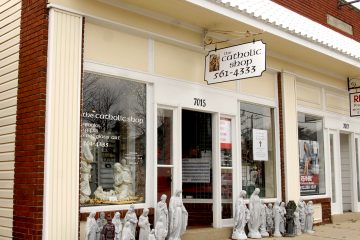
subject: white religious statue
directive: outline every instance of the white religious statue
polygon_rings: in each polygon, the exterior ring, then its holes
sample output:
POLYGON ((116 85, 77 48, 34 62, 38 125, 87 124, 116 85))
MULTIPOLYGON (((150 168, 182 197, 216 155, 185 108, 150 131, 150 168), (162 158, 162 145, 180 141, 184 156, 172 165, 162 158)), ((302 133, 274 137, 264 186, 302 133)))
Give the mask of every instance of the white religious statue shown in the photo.
POLYGON ((269 203, 266 209, 266 228, 268 233, 272 235, 274 227, 274 223, 273 218, 274 218, 273 209, 273 205, 270 203, 269 203))
POLYGON ((261 200, 260 217, 261 221, 260 228, 260 233, 262 237, 269 237, 269 234, 266 229, 267 223, 266 219, 267 219, 266 213, 267 211, 267 207, 263 200, 261 200))
POLYGON ((246 233, 245 233, 244 229, 246 224, 249 219, 249 211, 246 206, 244 200, 245 195, 246 197, 246 191, 242 190, 239 195, 239 197, 236 202, 235 209, 234 226, 232 235, 232 239, 238 240, 242 240, 247 239, 246 233))
POLYGON ((294 221, 295 235, 300 235, 302 234, 300 220, 299 216, 299 212, 297 208, 296 211, 294 213, 294 221))
POLYGON ((89 196, 91 195, 91 190, 89 182, 90 182, 91 178, 91 164, 94 160, 93 153, 92 155, 91 148, 92 147, 96 140, 96 138, 90 135, 86 137, 85 137, 82 142, 81 154, 80 167, 80 203, 83 204, 89 201, 90 200, 89 196))
POLYGON ((120 163, 115 163, 114 166, 114 187, 117 199, 120 200, 125 199, 131 196, 133 196, 132 187, 132 183, 131 172, 130 167, 126 164, 126 159, 122 159, 120 163))
POLYGON ((282 235, 283 234, 285 233, 286 214, 285 202, 281 202, 280 207, 280 216, 281 214, 280 223, 279 229, 282 235))
POLYGON ((249 232, 247 237, 256 239, 261 238, 261 234, 260 234, 259 230, 261 223, 260 212, 261 214, 261 204, 259 194, 260 193, 260 189, 256 187, 250 198, 249 202, 249 206, 250 218, 248 224, 249 232))
POLYGON ((165 219, 164 221, 164 216, 160 216, 159 222, 158 220, 156 224, 154 231, 155 229, 155 234, 156 240, 165 240, 166 237, 168 233, 168 227, 164 225, 165 219))
POLYGON ((135 234, 133 234, 132 230, 132 226, 130 225, 133 225, 129 222, 126 222, 123 229, 122 234, 122 239, 120 240, 135 240, 135 234))
POLYGON ((96 240, 97 233, 98 227, 97 223, 95 219, 96 212, 91 212, 87 218, 86 227, 85 236, 85 240, 96 240))
POLYGON ((108 201, 112 198, 109 197, 114 197, 116 196, 114 191, 112 190, 108 191, 110 192, 104 191, 102 186, 98 186, 98 188, 96 189, 94 193, 95 197, 95 199, 106 201, 108 201))
POLYGON ((130 227, 132 235, 135 236, 136 228, 138 221, 138 219, 135 212, 134 206, 135 205, 131 204, 126 214, 124 219, 126 224, 128 222, 130 223, 130 227))
POLYGON ((155 229, 152 229, 149 235, 149 236, 148 240, 156 240, 155 233, 155 229))
POLYGON ((177 190, 173 196, 171 197, 169 207, 169 221, 170 221, 169 225, 168 240, 180 240, 181 235, 186 231, 188 220, 188 213, 183 204, 181 195, 182 191, 183 190, 177 190))
POLYGON ((166 202, 167 196, 164 194, 162 194, 161 199, 157 204, 157 206, 155 216, 156 221, 155 226, 155 228, 159 221, 162 221, 163 225, 165 228, 166 232, 168 232, 168 224, 169 226, 168 219, 168 210, 166 202))
POLYGON ((149 210, 150 209, 144 208, 143 211, 142 215, 139 218, 138 227, 139 225, 140 231, 139 236, 139 240, 148 240, 150 232, 150 225, 148 216, 149 210))
POLYGON ((273 208, 274 224, 274 232, 273 236, 276 237, 282 237, 281 233, 280 232, 280 222, 282 217, 281 214, 280 203, 277 199, 276 201, 273 208))
POLYGON ((98 227, 96 235, 96 239, 99 240, 101 239, 101 232, 104 226, 106 225, 107 221, 105 218, 105 214, 104 212, 100 212, 100 217, 96 220, 98 227))
POLYGON ((302 233, 303 232, 305 232, 305 209, 306 205, 303 199, 303 198, 300 197, 298 202, 297 209, 299 213, 299 219, 302 233))
POLYGON ((90 200, 91 190, 89 182, 90 182, 91 178, 91 169, 92 169, 91 165, 83 161, 81 161, 80 164, 80 203, 83 204, 89 201, 90 200))
POLYGON ((314 232, 313 229, 313 213, 314 215, 313 202, 311 201, 309 201, 306 206, 305 209, 305 216, 306 214, 305 223, 305 232, 311 234, 315 233, 314 232))
POLYGON ((250 172, 250 185, 254 186, 256 185, 256 181, 258 177, 258 172, 257 167, 255 167, 251 169, 250 172))
POLYGON ((114 223, 115 229, 115 236, 114 240, 121 240, 122 225, 120 217, 120 213, 118 212, 116 212, 112 220, 113 225, 114 223))

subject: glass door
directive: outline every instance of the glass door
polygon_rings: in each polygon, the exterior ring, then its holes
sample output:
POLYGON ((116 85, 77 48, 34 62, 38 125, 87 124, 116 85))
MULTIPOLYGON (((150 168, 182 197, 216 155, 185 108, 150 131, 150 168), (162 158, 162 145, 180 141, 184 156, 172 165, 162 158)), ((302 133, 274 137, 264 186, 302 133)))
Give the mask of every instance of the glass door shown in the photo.
POLYGON ((341 174, 341 168, 340 153, 340 149, 339 132, 334 130, 329 130, 329 151, 331 171, 331 204, 332 204, 331 208, 332 214, 339 214, 343 212, 342 203, 342 197, 341 174))
POLYGON ((355 180, 354 178, 356 185, 355 183, 355 188, 356 188, 354 193, 355 200, 355 209, 353 209, 357 212, 360 212, 360 154, 360 135, 356 134, 355 137, 355 147, 354 145, 355 151, 355 180))
POLYGON ((221 198, 221 213, 222 225, 228 226, 232 226, 233 222, 233 184, 234 186, 233 177, 233 167, 234 151, 235 147, 233 143, 233 125, 234 121, 231 117, 221 116, 220 119, 219 129, 220 151, 220 164, 221 198))
POLYGON ((174 110, 170 109, 162 108, 158 108, 157 113, 157 200, 159 201, 162 195, 165 194, 167 197, 167 203, 169 203, 169 200, 172 194, 173 177, 174 163, 174 150, 173 146, 174 138, 174 110))
POLYGON ((189 213, 188 226, 211 226, 213 221, 213 190, 212 167, 212 115, 208 113, 186 110, 182 110, 182 188, 183 192, 182 194, 184 205, 189 213))

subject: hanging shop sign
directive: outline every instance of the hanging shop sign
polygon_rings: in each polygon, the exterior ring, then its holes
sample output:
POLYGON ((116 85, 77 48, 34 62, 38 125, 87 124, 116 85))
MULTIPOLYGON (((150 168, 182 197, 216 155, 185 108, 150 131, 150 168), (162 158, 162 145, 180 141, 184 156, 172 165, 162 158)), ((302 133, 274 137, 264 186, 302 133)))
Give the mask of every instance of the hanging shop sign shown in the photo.
POLYGON ((351 78, 349 77, 347 78, 348 82, 348 90, 360 88, 360 78, 352 77, 351 78))
POLYGON ((253 160, 258 161, 267 161, 268 159, 268 145, 267 134, 267 130, 253 129, 253 160))
POLYGON ((349 94, 350 100, 350 115, 351 117, 360 116, 360 93, 351 93, 349 94))
POLYGON ((208 84, 212 84, 229 81, 244 79, 261 76, 266 69, 266 45, 261 41, 255 41, 239 45, 211 51, 208 54, 205 58, 205 80, 208 84))

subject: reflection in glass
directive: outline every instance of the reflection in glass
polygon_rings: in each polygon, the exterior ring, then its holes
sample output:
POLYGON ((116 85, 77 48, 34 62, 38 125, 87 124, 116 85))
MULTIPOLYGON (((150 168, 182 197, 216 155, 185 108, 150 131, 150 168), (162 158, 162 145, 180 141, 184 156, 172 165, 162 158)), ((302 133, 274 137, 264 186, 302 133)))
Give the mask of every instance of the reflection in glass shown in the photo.
POLYGON ((300 175, 300 192, 302 196, 310 195, 314 195, 325 194, 325 162, 323 156, 324 149, 323 146, 323 123, 321 117, 314 116, 302 113, 298 113, 298 134, 300 175))
POLYGON ((256 188, 260 188, 260 197, 272 198, 276 196, 276 181, 275 158, 274 131, 274 118, 273 109, 268 107, 247 103, 241 102, 240 106, 241 128, 242 179, 242 189, 246 191, 249 197, 256 188), (260 136, 253 137, 253 133, 260 133, 260 136), (262 141, 258 139, 263 139, 262 141))
POLYGON ((172 110, 162 109, 158 109, 157 126, 157 142, 158 140, 157 148, 158 164, 161 165, 171 165, 172 163, 172 140, 173 136, 172 129, 172 110))
POLYGON ((157 183, 157 187, 158 195, 157 199, 161 199, 160 198, 162 194, 166 194, 168 197, 167 201, 168 200, 169 201, 171 194, 172 176, 172 168, 170 167, 158 167, 157 183))
POLYGON ((232 170, 230 169, 222 169, 221 172, 221 188, 222 208, 222 219, 227 219, 232 218, 232 191, 233 191, 232 186, 232 170))
POLYGON ((143 202, 145 201, 146 125, 146 85, 144 84, 88 72, 85 72, 83 86, 83 100, 81 144, 80 179, 80 189, 85 189, 86 182, 83 177, 87 177, 86 170, 90 170, 89 181, 90 191, 88 197, 86 192, 80 191, 82 206, 108 204, 125 204, 143 202))

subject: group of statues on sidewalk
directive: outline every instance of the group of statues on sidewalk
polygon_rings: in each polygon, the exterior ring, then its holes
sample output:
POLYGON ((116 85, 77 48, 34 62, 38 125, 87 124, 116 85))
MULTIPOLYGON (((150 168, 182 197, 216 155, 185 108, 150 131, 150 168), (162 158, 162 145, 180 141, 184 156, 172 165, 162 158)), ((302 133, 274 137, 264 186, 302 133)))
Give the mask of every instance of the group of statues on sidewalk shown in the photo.
POLYGON ((181 195, 182 191, 178 190, 170 199, 169 210, 166 203, 167 197, 164 193, 158 203, 155 214, 156 221, 154 229, 151 230, 148 215, 149 211, 146 207, 138 220, 133 204, 130 206, 123 220, 120 217, 120 213, 116 212, 113 218, 109 217, 105 221, 105 213, 101 211, 100 216, 96 221, 95 218, 96 212, 91 212, 87 219, 86 225, 85 240, 135 240, 137 226, 140 228, 138 240, 180 240, 181 235, 186 231, 188 219, 188 213, 183 204, 181 195))
POLYGON ((301 197, 297 206, 291 200, 285 208, 285 202, 276 201, 273 206, 270 202, 267 206, 259 197, 260 189, 256 187, 249 200, 248 208, 245 203, 246 191, 241 191, 238 199, 236 203, 234 222, 234 226, 232 235, 232 239, 239 240, 247 239, 247 237, 256 239, 271 236, 277 237, 301 235, 303 233, 314 233, 313 228, 313 217, 314 211, 312 201, 308 201, 307 205, 301 197), (248 235, 246 235, 245 228, 247 223, 248 235))
MULTIPOLYGON (((183 204, 181 195, 182 191, 178 190, 170 199, 169 210, 166 203, 167 197, 164 193, 157 205, 155 213, 155 227, 151 230, 148 216, 149 210, 145 207, 138 220, 133 204, 130 206, 124 218, 122 220, 119 212, 116 212, 113 218, 109 217, 105 220, 105 215, 102 211, 99 218, 95 220, 96 212, 91 212, 88 217, 86 225, 86 240, 135 240, 137 226, 140 228, 138 240, 180 240, 181 235, 186 231, 188 220, 188 213, 183 204)), ((241 191, 235 207, 234 226, 232 235, 232 239, 237 240, 241 240, 249 238, 257 239, 272 236, 276 237, 300 235, 303 233, 314 233, 313 228, 313 217, 314 211, 312 201, 308 201, 307 205, 301 197, 297 205, 292 200, 285 206, 285 202, 275 201, 274 206, 270 203, 266 205, 259 196, 260 189, 256 188, 249 199, 248 208, 245 203, 246 191, 241 191), (248 230, 248 234, 246 234, 246 225, 248 230)))

